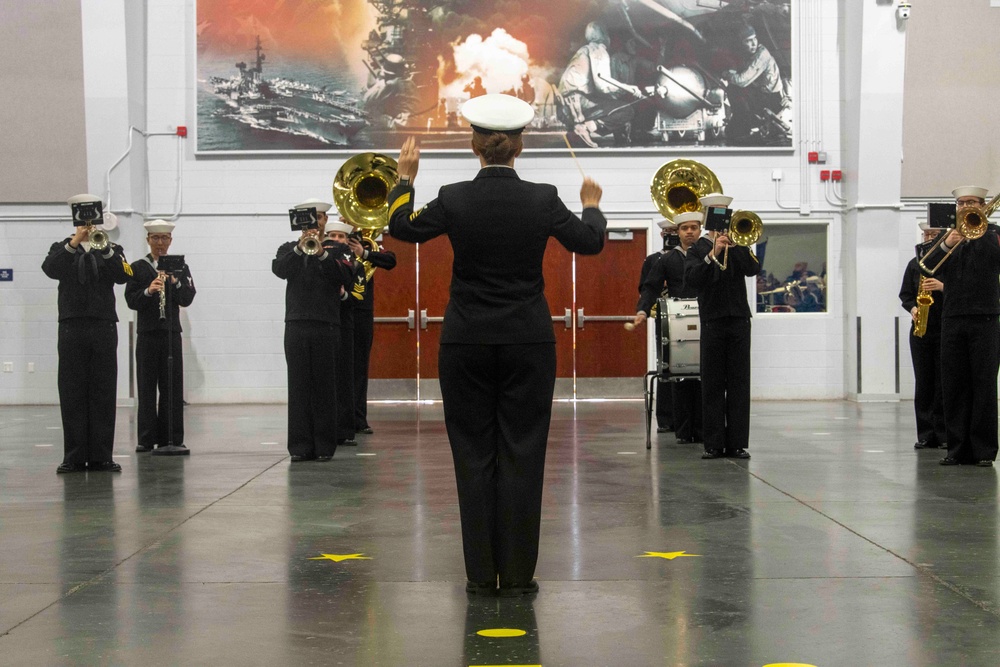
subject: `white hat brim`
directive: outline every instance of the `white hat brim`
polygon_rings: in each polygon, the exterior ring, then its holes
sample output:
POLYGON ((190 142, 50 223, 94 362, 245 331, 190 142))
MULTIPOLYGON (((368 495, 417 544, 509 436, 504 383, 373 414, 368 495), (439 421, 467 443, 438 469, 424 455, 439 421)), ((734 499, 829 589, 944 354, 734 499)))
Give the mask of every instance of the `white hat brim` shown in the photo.
POLYGON ((318 199, 308 199, 303 202, 294 206, 293 209, 303 209, 314 208, 319 212, 327 212, 332 208, 332 204, 318 199))
POLYGON ((535 114, 532 106, 523 100, 506 94, 487 94, 467 100, 461 107, 462 116, 472 125, 481 128, 500 132, 524 129, 532 120, 535 114))

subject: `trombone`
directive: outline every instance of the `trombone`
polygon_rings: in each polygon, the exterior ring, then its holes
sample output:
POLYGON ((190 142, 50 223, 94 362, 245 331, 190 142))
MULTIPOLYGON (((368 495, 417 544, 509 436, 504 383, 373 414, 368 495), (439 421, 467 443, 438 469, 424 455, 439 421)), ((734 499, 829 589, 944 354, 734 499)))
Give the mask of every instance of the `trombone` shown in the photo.
MULTIPOLYGON (((733 214, 726 234, 734 245, 748 247, 757 243, 763 233, 763 224, 761 218, 754 212, 742 210, 737 210, 733 214)), ((729 246, 725 247, 723 262, 719 265, 722 271, 728 269, 729 246)))
POLYGON ((1000 206, 1000 192, 983 206, 972 204, 961 206, 957 211, 955 229, 962 237, 955 246, 951 247, 933 268, 928 268, 924 263, 924 259, 940 247, 950 233, 950 228, 944 229, 927 252, 918 258, 918 264, 927 276, 933 276, 957 248, 965 241, 976 240, 984 235, 988 227, 988 219, 1000 206))

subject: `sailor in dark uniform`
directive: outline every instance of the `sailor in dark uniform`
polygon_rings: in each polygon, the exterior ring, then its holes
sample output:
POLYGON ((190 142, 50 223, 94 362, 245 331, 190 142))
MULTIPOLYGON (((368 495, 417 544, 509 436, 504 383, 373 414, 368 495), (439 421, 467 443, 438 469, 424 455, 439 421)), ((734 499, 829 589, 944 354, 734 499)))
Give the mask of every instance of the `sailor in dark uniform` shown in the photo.
MULTIPOLYGON (((909 344, 914 375, 914 407, 917 436, 914 448, 920 449, 944 447, 947 440, 946 425, 944 415, 941 364, 941 329, 943 302, 943 283, 936 278, 926 276, 919 267, 918 256, 909 261, 905 270, 899 295, 902 306, 911 316, 912 322, 909 335, 909 344), (918 313, 917 298, 923 287, 930 294, 934 302, 928 311, 926 329, 922 337, 915 336, 915 329, 918 313)), ((920 224, 925 244, 931 244, 940 230, 932 228, 925 222, 920 224)))
POLYGON ((42 265, 45 275, 58 281, 58 385, 64 442, 64 457, 56 473, 68 473, 86 471, 121 471, 121 466, 113 461, 113 445, 116 419, 118 318, 115 305, 114 284, 126 284, 132 272, 120 246, 109 241, 103 250, 92 247, 86 219, 91 213, 80 215, 82 209, 93 213, 93 222, 99 221, 102 210, 99 198, 93 195, 76 195, 69 200, 77 225, 74 235, 52 245, 42 265))
MULTIPOLYGON (((655 385, 656 402, 655 407, 658 434, 674 430, 673 399, 673 387, 672 383, 657 381, 655 385)), ((676 226, 670 220, 663 220, 657 223, 663 243, 662 249, 647 256, 642 264, 638 288, 641 302, 643 286, 652 269, 663 255, 671 250, 668 246, 668 241, 671 237, 676 238, 676 226)), ((656 335, 656 340, 660 341, 660 323, 658 317, 655 321, 656 335)), ((667 285, 660 284, 660 289, 653 298, 653 304, 667 285)))
MULTIPOLYGON (((678 245, 663 253, 650 270, 640 288, 640 295, 634 324, 638 325, 648 317, 651 309, 665 286, 669 298, 692 299, 697 297, 697 291, 685 283, 685 266, 689 248, 700 238, 702 214, 697 212, 679 214, 674 219, 674 227, 679 239, 678 245)), ((702 385, 700 379, 695 378, 659 384, 663 386, 670 386, 673 405, 672 412, 677 443, 693 443, 702 441, 702 385)), ((661 339, 660 320, 658 316, 655 321, 657 341, 661 339)))
MULTIPOLYGON (((357 433, 372 434, 373 430, 367 420, 367 402, 369 367, 374 334, 374 274, 366 280, 358 302, 354 304, 354 424, 357 433)), ((395 253, 386 250, 379 246, 367 247, 355 236, 350 236, 347 242, 356 255, 374 269, 392 270, 397 264, 395 253)))
POLYGON ((522 181, 512 166, 522 149, 521 131, 533 118, 533 107, 514 96, 491 94, 465 102, 461 111, 473 128, 472 147, 482 167, 473 180, 442 187, 435 199, 415 211, 413 183, 419 163, 419 149, 412 137, 404 143, 397 166, 401 181, 390 193, 390 235, 404 241, 421 243, 447 233, 454 251, 450 295, 441 336, 439 371, 446 426, 455 462, 469 593, 488 595, 498 593, 508 596, 531 594, 539 588, 533 580, 538 551, 544 464, 556 371, 555 339, 549 308, 544 295, 543 258, 550 236, 570 251, 590 255, 602 251, 607 223, 599 208, 601 188, 588 178, 581 189, 582 220, 565 207, 554 186, 522 181))
POLYGON ((137 452, 151 452, 157 455, 186 455, 191 452, 184 444, 183 395, 183 360, 179 309, 192 303, 196 292, 189 267, 185 263, 180 272, 169 275, 160 272, 159 259, 168 253, 175 223, 162 220, 144 222, 150 253, 133 265, 133 275, 126 287, 125 297, 129 307, 138 313, 136 348, 137 410, 137 452))
MULTIPOLYGON (((688 252, 685 268, 685 285, 697 292, 701 327, 701 376, 702 380, 704 453, 701 458, 710 459, 724 457, 748 459, 751 381, 750 353, 751 343, 751 312, 747 300, 746 277, 756 277, 759 272, 759 262, 749 248, 733 244, 725 233, 711 232, 709 237, 699 239, 688 252), (728 246, 728 267, 723 271, 723 255, 728 246)), ((709 194, 701 200, 703 206, 728 206, 732 198, 709 194)))
POLYGON ((340 259, 344 249, 330 241, 325 241, 316 254, 310 255, 305 252, 310 243, 321 243, 331 204, 314 199, 298 204, 297 209, 316 209, 318 229, 303 231, 299 240, 285 243, 280 246, 272 263, 272 273, 286 281, 284 345, 288 377, 288 449, 293 462, 313 460, 329 461, 335 453, 337 442, 337 412, 333 407, 336 403, 337 352, 340 340, 340 302, 345 286, 350 286, 354 279, 354 263, 340 259))
MULTIPOLYGON (((948 454, 939 462, 943 465, 974 464, 986 467, 992 466, 998 451, 997 373, 1000 361, 1000 242, 996 228, 988 224, 983 236, 966 242, 956 229, 950 231, 943 245, 924 258, 924 266, 935 267, 949 250, 955 250, 935 274, 946 285, 941 330, 942 383, 948 454)), ((983 206, 987 190, 976 186, 964 186, 953 190, 960 215, 964 206, 983 206)))
POLYGON ((356 440, 354 387, 355 347, 355 312, 366 287, 365 273, 359 259, 348 244, 349 234, 353 232, 353 227, 345 222, 344 218, 340 217, 339 221, 328 221, 325 228, 325 238, 337 252, 336 258, 344 262, 350 262, 354 268, 353 280, 340 295, 340 340, 337 352, 337 445, 358 445, 356 440))

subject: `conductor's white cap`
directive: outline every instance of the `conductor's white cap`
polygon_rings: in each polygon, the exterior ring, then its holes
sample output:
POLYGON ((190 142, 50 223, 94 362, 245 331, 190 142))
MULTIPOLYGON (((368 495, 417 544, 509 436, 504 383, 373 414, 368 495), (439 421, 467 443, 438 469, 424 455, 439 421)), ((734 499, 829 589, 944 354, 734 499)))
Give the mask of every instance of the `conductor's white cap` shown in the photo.
POLYGON ((698 199, 703 206, 720 207, 724 207, 728 208, 733 200, 733 197, 726 196, 720 193, 711 193, 698 199))
POLYGON ((351 234, 355 229, 349 224, 337 221, 328 221, 324 229, 324 233, 327 234, 334 231, 342 232, 346 234, 351 234))
POLYGON ((160 219, 145 222, 143 226, 148 234, 167 234, 171 233, 176 225, 172 222, 167 221, 160 219))
POLYGON ((67 200, 67 204, 70 205, 84 203, 97 202, 101 202, 101 198, 91 194, 79 194, 72 197, 67 200))
POLYGON ((295 209, 303 209, 314 208, 319 212, 327 212, 332 208, 332 204, 313 198, 312 199, 308 199, 301 203, 294 206, 295 209))
POLYGON ((661 230, 668 231, 676 230, 677 226, 676 222, 669 220, 665 219, 656 223, 661 230))
POLYGON ((954 189, 952 192, 953 197, 957 199, 963 197, 976 197, 981 199, 985 199, 988 192, 986 188, 975 186, 961 186, 954 189))
POLYGON ((703 221, 703 212, 699 211, 692 212, 687 212, 676 215, 673 221, 678 227, 682 224, 689 222, 698 222, 700 225, 703 221))
POLYGON ((534 116, 534 111, 532 106, 523 100, 506 94, 487 94, 467 100, 461 107, 462 116, 471 124, 474 130, 485 133, 496 132, 518 133, 531 122, 534 116))

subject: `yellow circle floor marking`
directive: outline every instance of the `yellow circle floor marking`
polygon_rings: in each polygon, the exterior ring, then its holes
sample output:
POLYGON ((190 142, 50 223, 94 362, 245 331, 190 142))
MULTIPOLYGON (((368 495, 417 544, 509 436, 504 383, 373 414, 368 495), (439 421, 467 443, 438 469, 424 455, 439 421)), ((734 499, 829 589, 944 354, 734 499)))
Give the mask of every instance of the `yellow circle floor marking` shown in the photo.
POLYGON ((476 631, 478 635, 486 637, 500 638, 519 637, 527 634, 524 630, 509 628, 494 628, 476 631))

